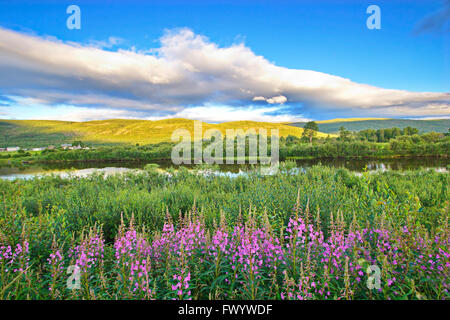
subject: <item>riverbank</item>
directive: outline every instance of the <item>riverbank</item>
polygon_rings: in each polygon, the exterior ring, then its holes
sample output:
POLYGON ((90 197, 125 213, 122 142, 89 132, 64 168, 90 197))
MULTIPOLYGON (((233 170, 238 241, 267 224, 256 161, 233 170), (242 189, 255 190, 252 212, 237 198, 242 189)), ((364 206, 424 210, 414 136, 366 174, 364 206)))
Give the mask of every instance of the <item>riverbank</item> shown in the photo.
MULTIPOLYGON (((278 158, 282 161, 292 159, 297 160, 320 159, 356 159, 388 159, 422 157, 431 157, 448 158, 450 154, 450 136, 442 134, 428 133, 420 135, 403 135, 385 142, 373 142, 357 140, 346 140, 342 138, 331 138, 317 139, 310 143, 306 143, 295 137, 280 138, 278 147, 274 149, 278 154, 278 158)), ((51 163, 92 162, 119 162, 123 161, 148 162, 163 162, 172 159, 174 150, 179 150, 179 145, 169 142, 163 142, 159 144, 103 146, 79 150, 73 150, 61 148, 50 149, 37 152, 32 152, 20 150, 12 153, 6 152, 0 153, 0 165, 13 165, 51 163)), ((222 140, 222 144, 214 145, 214 152, 218 152, 215 156, 224 162, 223 153, 228 147, 226 140, 222 140)), ((180 150, 188 157, 194 157, 193 151, 197 148, 192 144, 180 150)), ((245 163, 249 161, 250 141, 246 141, 245 150, 245 163)), ((211 153, 211 141, 204 141, 202 151, 211 153)), ((273 149, 269 139, 266 151, 260 151, 259 156, 271 156, 266 152, 273 149)), ((234 149, 234 161, 237 161, 238 149, 237 140, 234 149)))
MULTIPOLYGON (((119 159, 114 158, 110 159, 73 159, 51 160, 30 159, 26 158, 28 160, 20 159, 0 159, 0 167, 12 166, 41 165, 52 165, 50 164, 61 165, 82 164, 115 163, 134 163, 137 165, 151 163, 163 163, 168 164, 173 161, 169 158, 153 158, 149 160, 123 158, 119 159)), ((319 162, 322 162, 353 160, 365 160, 369 161, 386 160, 415 160, 423 160, 426 162, 431 159, 441 159, 445 160, 450 159, 450 154, 430 155, 399 155, 363 156, 347 156, 325 157, 303 156, 290 156, 280 159, 280 161, 287 161, 292 160, 296 161, 307 160, 311 160, 319 162)), ((260 159, 245 157, 247 158, 236 158, 232 161, 236 163, 239 161, 249 164, 250 158, 259 163, 260 159)), ((226 159, 221 159, 222 164, 226 164, 226 159)), ((193 158, 190 163, 194 164, 193 158)))
MULTIPOLYGON (((59 175, 79 170, 89 170, 96 171, 108 168, 120 168, 141 170, 152 167, 164 170, 178 169, 185 168, 191 170, 213 169, 221 173, 228 174, 237 174, 251 170, 258 169, 260 165, 239 164, 227 165, 193 165, 195 164, 176 166, 170 161, 163 161, 152 162, 134 161, 82 161, 39 163, 13 166, 0 166, 0 178, 7 179, 23 178, 28 179, 38 175, 46 175, 54 173, 59 175)), ((444 172, 449 171, 448 158, 444 157, 415 157, 411 158, 401 157, 399 158, 390 158, 380 159, 376 158, 336 159, 332 158, 292 160, 287 161, 291 168, 297 168, 301 170, 310 168, 317 165, 321 165, 338 169, 346 169, 354 172, 361 173, 365 171, 402 171, 428 169, 444 172)), ((281 166, 285 165, 282 161, 281 166)))

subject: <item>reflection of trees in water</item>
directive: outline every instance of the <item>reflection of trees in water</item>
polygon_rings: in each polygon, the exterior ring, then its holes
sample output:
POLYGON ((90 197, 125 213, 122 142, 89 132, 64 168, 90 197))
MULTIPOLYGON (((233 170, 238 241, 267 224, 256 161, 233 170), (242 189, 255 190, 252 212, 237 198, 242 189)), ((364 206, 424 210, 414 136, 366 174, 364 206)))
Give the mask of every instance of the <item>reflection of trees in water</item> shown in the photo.
MULTIPOLYGON (((297 167, 304 169, 320 164, 326 166, 337 168, 345 168, 352 171, 361 172, 366 168, 370 171, 377 170, 381 171, 388 170, 413 170, 417 169, 434 168, 445 172, 449 159, 443 158, 421 157, 423 158, 374 159, 355 159, 331 158, 296 160, 297 167)), ((111 162, 104 161, 102 162, 82 162, 60 163, 49 163, 37 165, 14 167, 12 166, 0 167, 0 176, 8 176, 16 174, 35 174, 47 171, 76 170, 90 169, 93 168, 101 169, 109 167, 136 169, 143 169, 148 162, 115 161, 111 162)), ((218 166, 220 171, 226 172, 237 173, 241 170, 248 170, 253 167, 248 164, 239 165, 235 164, 230 165, 224 164, 218 166)), ((158 164, 160 168, 165 169, 172 167, 177 168, 170 160, 153 161, 152 163, 158 164)), ((182 165, 188 169, 196 167, 196 165, 182 165)))

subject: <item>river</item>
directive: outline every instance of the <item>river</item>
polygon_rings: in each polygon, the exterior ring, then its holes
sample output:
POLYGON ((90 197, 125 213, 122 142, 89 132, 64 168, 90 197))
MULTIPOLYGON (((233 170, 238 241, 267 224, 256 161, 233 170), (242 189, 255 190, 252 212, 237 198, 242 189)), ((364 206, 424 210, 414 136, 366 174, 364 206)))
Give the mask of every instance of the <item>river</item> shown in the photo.
MULTIPOLYGON (((147 163, 141 162, 131 162, 122 161, 118 162, 83 162, 61 163, 53 163, 34 165, 27 165, 20 167, 5 166, 0 168, 0 178, 3 179, 13 180, 17 178, 22 178, 27 179, 46 174, 55 174, 63 176, 75 175, 83 177, 95 172, 103 172, 106 174, 112 174, 124 172, 130 169, 143 169, 147 163)), ((373 159, 320 159, 296 160, 297 168, 306 169, 314 165, 320 164, 337 168, 346 168, 355 172, 361 172, 367 167, 368 171, 379 170, 393 170, 398 171, 422 169, 431 169, 448 172, 450 166, 448 158, 435 158, 424 157, 420 158, 373 159)), ((220 171, 227 173, 238 173, 249 168, 249 165, 219 165, 220 171)), ((176 167, 169 161, 157 161, 156 163, 162 169, 166 169, 170 167, 176 167)), ((186 165, 187 168, 193 168, 193 165, 186 165)))

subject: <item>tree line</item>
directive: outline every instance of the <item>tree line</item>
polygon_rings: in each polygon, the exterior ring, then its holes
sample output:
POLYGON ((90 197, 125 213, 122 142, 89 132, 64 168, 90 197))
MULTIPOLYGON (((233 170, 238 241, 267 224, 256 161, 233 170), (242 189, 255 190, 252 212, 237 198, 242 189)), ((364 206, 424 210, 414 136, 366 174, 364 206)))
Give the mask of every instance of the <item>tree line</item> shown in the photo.
MULTIPOLYGON (((342 126, 337 136, 317 137, 318 127, 315 122, 310 122, 305 125, 303 135, 299 137, 290 135, 279 139, 279 156, 280 160, 302 158, 318 158, 322 157, 333 158, 409 156, 441 156, 448 157, 450 148, 450 138, 449 134, 431 132, 427 133, 421 133, 415 128, 407 127, 403 129, 395 128, 374 130, 370 129, 354 132, 348 131, 342 126)), ((169 142, 163 142, 156 144, 152 144, 140 146, 139 144, 133 145, 126 144, 94 147, 88 150, 73 150, 53 149, 31 154, 26 152, 0 155, 4 159, 12 159, 47 162, 56 161, 139 161, 170 160, 175 143, 169 142)), ((245 140, 245 154, 249 155, 250 145, 253 137, 248 136, 245 140)), ((213 140, 203 139, 203 151, 211 144, 213 140)), ((271 149, 271 138, 267 137, 267 142, 268 156, 271 149)), ((238 139, 235 139, 234 154, 238 156, 238 139)), ((226 150, 226 139, 223 139, 223 150, 226 150)), ((258 145, 261 137, 257 137, 258 145)), ((194 147, 192 143, 192 152, 194 147)))

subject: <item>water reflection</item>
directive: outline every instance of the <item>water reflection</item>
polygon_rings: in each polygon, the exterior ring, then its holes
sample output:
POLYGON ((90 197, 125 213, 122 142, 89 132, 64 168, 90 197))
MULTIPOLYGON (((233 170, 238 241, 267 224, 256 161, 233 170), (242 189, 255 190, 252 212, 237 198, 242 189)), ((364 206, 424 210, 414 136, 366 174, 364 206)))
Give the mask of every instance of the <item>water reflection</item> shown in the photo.
MULTIPOLYGON (((102 173, 107 175, 124 173, 132 169, 142 169, 149 163, 143 162, 131 162, 121 161, 119 162, 74 162, 69 164, 65 163, 52 163, 18 167, 0 167, 0 178, 12 180, 18 178, 29 179, 40 175, 55 174, 64 177, 75 176, 84 177, 95 172, 102 173)), ((371 159, 322 159, 296 160, 297 168, 303 171, 308 168, 315 165, 320 164, 331 167, 340 168, 346 168, 352 171, 361 172, 366 168, 370 171, 380 171, 393 170, 397 171, 421 169, 434 169, 441 172, 448 172, 448 159, 444 158, 424 158, 371 159)), ((247 164, 241 165, 218 165, 219 170, 212 173, 215 175, 220 175, 232 177, 236 177, 242 175, 247 171, 254 167, 247 164)), ((152 163, 156 164, 162 169, 167 169, 171 167, 178 168, 169 161, 157 161, 152 163)), ((192 165, 183 165, 189 169, 195 168, 198 166, 192 165)))

